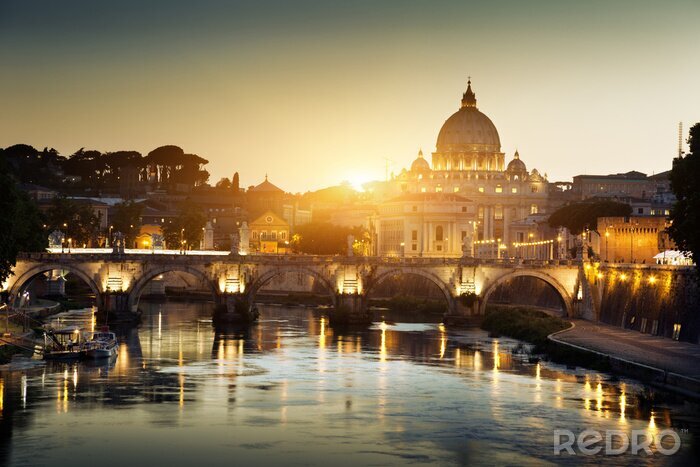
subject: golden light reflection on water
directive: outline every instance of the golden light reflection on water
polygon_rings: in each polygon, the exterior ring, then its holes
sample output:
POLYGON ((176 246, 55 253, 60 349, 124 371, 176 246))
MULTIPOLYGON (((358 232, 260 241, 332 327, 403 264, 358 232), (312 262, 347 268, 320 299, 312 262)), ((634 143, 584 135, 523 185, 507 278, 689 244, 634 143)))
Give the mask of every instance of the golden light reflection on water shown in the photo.
POLYGON ((599 381, 596 387, 596 410, 600 412, 603 408, 603 392, 602 385, 599 381))
POLYGON ((4 394, 5 390, 4 379, 0 377, 0 418, 2 418, 4 409, 4 394))
POLYGON ((447 339, 444 325, 440 323, 439 327, 440 335, 440 358, 441 360, 444 356, 446 349, 447 339))

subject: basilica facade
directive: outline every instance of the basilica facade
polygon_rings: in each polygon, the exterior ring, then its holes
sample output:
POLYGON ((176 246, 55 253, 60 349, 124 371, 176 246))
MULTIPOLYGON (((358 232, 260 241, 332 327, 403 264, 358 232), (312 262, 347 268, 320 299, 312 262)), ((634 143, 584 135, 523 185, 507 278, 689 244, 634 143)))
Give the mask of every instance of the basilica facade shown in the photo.
POLYGON ((545 175, 541 175, 536 169, 529 171, 517 151, 506 165, 498 131, 492 120, 478 109, 476 97, 469 82, 458 110, 445 121, 438 135, 435 149, 429 162, 420 151, 410 167, 391 177, 388 181, 374 183, 372 188, 380 200, 373 226, 376 233, 376 253, 380 255, 431 256, 460 256, 468 249, 467 254, 477 255, 480 248, 487 247, 500 256, 512 255, 519 244, 533 240, 530 226, 533 218, 541 217, 547 210, 549 184, 545 175))

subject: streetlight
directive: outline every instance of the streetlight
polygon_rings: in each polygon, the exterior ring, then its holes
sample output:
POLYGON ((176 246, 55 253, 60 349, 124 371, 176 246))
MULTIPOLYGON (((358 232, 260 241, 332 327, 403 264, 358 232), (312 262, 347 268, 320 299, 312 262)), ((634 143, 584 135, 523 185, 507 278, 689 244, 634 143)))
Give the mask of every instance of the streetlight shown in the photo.
POLYGON ((109 248, 109 244, 111 239, 112 229, 113 231, 113 225, 110 225, 108 231, 108 236, 106 240, 106 244, 105 247, 108 248, 109 248))

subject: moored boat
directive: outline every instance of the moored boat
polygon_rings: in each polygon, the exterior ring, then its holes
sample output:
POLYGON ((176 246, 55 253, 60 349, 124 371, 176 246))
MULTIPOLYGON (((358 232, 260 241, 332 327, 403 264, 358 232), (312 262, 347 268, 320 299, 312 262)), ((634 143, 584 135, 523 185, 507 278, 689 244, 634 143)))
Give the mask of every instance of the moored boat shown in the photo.
POLYGON ((45 342, 43 358, 47 360, 75 360, 84 357, 85 345, 80 329, 73 327, 63 329, 46 331, 44 334, 45 342))
POLYGON ((94 332, 88 341, 85 346, 85 357, 89 359, 95 359, 108 358, 117 356, 119 347, 116 337, 116 335, 112 332, 104 330, 102 331, 94 332))

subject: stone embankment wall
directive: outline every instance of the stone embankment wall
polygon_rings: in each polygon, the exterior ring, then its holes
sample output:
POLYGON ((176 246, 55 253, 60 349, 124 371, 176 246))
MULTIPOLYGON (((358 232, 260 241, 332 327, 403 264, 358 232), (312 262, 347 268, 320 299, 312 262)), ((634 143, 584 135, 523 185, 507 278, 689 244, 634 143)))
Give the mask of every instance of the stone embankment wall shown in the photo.
POLYGON ((599 320, 605 323, 650 334, 696 343, 700 343, 700 285, 694 268, 688 267, 604 264, 594 264, 585 266, 585 273, 590 285, 599 320))

